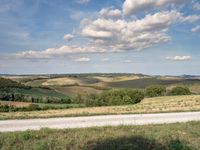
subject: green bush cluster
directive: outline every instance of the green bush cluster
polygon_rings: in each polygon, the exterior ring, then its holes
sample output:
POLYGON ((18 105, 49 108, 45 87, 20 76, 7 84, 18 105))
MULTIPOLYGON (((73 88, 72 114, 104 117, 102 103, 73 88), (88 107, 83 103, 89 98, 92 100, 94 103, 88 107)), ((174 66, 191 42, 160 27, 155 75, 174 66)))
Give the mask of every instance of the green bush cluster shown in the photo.
POLYGON ((53 103, 60 104, 58 103, 63 104, 70 104, 71 102, 71 98, 67 96, 63 98, 55 97, 51 97, 47 96, 39 97, 34 96, 26 95, 19 93, 12 92, 11 89, 9 92, 0 90, 0 100, 11 101, 19 101, 24 102, 41 103, 53 103))
POLYGON ((169 93, 169 95, 190 95, 191 93, 189 89, 190 88, 178 86, 173 88, 172 89, 169 93))
POLYGON ((152 97, 163 96, 167 95, 171 96, 180 95, 188 95, 192 94, 190 90, 189 89, 189 88, 182 86, 177 86, 173 88, 167 92, 166 87, 164 86, 156 85, 152 85, 154 86, 150 86, 145 89, 145 96, 148 97, 152 97))
POLYGON ((122 105, 135 104, 140 102, 144 97, 144 93, 140 90, 122 89, 120 90, 109 90, 97 95, 98 94, 81 95, 77 95, 73 100, 74 103, 81 103, 86 105, 87 106, 103 106, 118 105, 122 105))
POLYGON ((151 97, 164 96, 166 93, 166 87, 159 85, 152 85, 154 86, 150 86, 145 89, 145 94, 147 97, 151 97))

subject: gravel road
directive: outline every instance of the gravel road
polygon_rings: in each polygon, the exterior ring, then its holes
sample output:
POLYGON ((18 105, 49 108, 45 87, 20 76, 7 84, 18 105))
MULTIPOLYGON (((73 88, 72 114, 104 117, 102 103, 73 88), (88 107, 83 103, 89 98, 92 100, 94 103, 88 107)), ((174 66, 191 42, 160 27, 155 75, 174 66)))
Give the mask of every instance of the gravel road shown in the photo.
POLYGON ((104 126, 108 126, 129 125, 136 125, 155 124, 174 123, 179 122, 196 121, 200 121, 200 112, 181 112, 179 113, 166 113, 150 114, 146 114, 114 115, 90 116, 91 117, 77 117, 55 118, 36 119, 16 120, 4 120, 0 121, 0 132, 8 132, 31 130, 38 130, 42 128, 53 128, 57 129, 74 128, 83 128, 87 127, 104 126))

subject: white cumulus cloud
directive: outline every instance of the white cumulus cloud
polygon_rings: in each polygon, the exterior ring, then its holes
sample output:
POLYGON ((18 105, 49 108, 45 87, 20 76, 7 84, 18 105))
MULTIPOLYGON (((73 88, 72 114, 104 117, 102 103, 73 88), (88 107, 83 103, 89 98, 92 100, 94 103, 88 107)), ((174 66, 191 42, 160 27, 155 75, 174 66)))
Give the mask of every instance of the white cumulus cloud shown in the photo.
POLYGON ((69 41, 73 40, 74 36, 75 35, 69 34, 65 34, 67 35, 64 35, 63 39, 67 41, 69 41))
POLYGON ((193 58, 190 56, 172 56, 174 57, 169 56, 167 57, 166 58, 166 59, 171 60, 178 61, 182 61, 191 60, 193 58))
POLYGON ((200 15, 193 15, 185 16, 181 13, 175 10, 170 11, 164 11, 158 12, 154 14, 149 14, 144 17, 145 18, 133 20, 131 19, 117 18, 119 19, 107 18, 85 19, 81 20, 80 31, 82 36, 88 38, 93 41, 95 45, 104 45, 108 49, 113 51, 134 50, 140 50, 151 47, 158 44, 167 42, 171 39, 167 31, 169 30, 170 26, 176 23, 193 23, 200 20, 200 15))
POLYGON ((121 10, 117 9, 108 8, 104 8, 100 10, 102 11, 99 12, 100 17, 109 18, 117 18, 121 16, 122 14, 121 10))
POLYGON ((102 53, 106 52, 106 50, 100 47, 89 46, 81 47, 75 45, 73 46, 69 46, 65 45, 57 48, 49 48, 45 50, 41 51, 34 51, 32 50, 20 52, 15 54, 16 57, 19 58, 32 59, 49 58, 62 57, 69 54, 84 53, 102 53))
POLYGON ((152 15, 148 15, 143 18, 144 19, 133 20, 117 19, 117 20, 102 18, 98 18, 95 20, 87 20, 87 24, 83 25, 82 28, 81 35, 95 41, 95 44, 103 45, 107 47, 107 48, 115 51, 126 50, 139 50, 150 47, 157 44, 169 41, 170 37, 166 34, 168 29, 170 25, 177 22, 181 16, 180 12, 174 11, 166 11, 162 12, 159 12, 152 15))
POLYGON ((124 4, 123 5, 123 12, 125 15, 129 15, 134 14, 138 12, 144 11, 149 9, 161 7, 169 4, 179 4, 184 3, 185 0, 125 0, 124 4))

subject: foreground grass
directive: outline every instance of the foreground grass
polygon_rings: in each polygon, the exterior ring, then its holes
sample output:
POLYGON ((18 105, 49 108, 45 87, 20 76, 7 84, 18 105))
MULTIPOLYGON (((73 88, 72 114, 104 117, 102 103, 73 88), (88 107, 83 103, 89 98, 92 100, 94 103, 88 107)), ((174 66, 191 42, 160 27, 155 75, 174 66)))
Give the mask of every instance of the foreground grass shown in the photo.
POLYGON ((9 133, 0 133, 0 149, 4 150, 11 149, 15 150, 18 149, 23 149, 27 150, 34 149, 39 149, 43 150, 50 149, 54 150, 58 149, 77 150, 82 150, 86 149, 93 150, 117 150, 121 149, 126 150, 130 149, 139 150, 200 150, 200 122, 190 122, 188 123, 180 123, 172 124, 156 125, 134 126, 105 127, 97 128, 73 129, 58 130, 48 129, 43 129, 39 131, 32 131, 9 133))
POLYGON ((167 112, 171 112, 192 111, 199 111, 200 109, 200 95, 189 95, 187 96, 169 96, 152 98, 148 98, 144 99, 141 103, 133 105, 119 106, 98 107, 80 108, 63 109, 55 110, 38 111, 24 112, 18 112, 0 113, 0 119, 10 119, 31 118, 36 118, 57 117, 78 116, 98 115, 105 114, 124 114, 145 113, 150 113, 167 112))

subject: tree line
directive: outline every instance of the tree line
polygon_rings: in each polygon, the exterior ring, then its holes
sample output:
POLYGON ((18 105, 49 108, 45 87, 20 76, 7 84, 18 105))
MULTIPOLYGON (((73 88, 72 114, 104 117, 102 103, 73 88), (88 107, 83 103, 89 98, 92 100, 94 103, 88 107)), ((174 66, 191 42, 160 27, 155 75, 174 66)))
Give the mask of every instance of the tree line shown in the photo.
POLYGON ((140 89, 115 89, 102 92, 104 93, 98 94, 88 94, 84 95, 78 94, 72 101, 73 103, 84 104, 87 106, 102 106, 121 105, 126 105, 139 103, 145 97, 153 97, 169 95, 189 95, 191 94, 190 90, 186 87, 177 86, 168 91, 167 91, 165 86, 157 85, 153 85, 155 86, 150 86, 142 90, 140 89))

